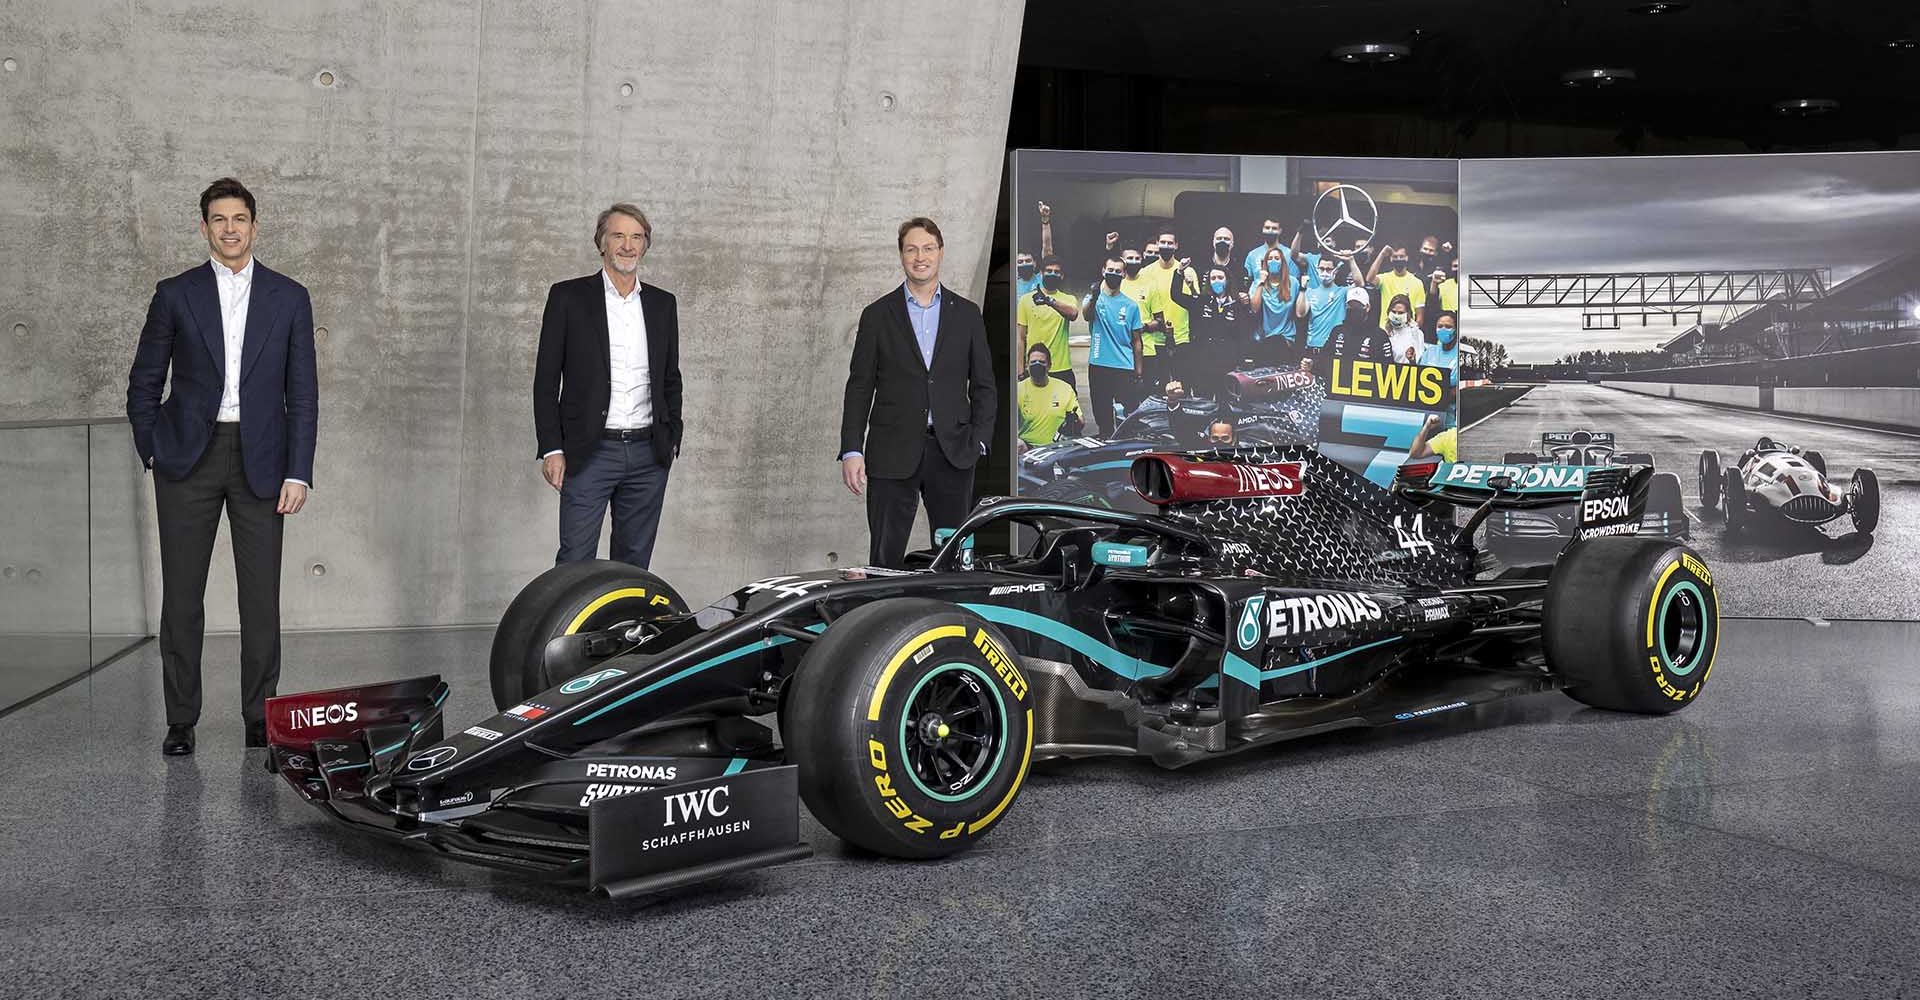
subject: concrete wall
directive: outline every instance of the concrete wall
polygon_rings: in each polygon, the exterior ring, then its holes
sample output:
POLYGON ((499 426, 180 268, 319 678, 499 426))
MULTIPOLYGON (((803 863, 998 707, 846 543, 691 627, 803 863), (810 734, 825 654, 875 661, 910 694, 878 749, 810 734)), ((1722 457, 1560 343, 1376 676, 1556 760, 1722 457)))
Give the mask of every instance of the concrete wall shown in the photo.
POLYGON ((1669 398, 1751 408, 1760 408, 1760 388, 1753 386, 1712 385, 1694 385, 1673 383, 1602 381, 1603 386, 1626 391, 1669 398))
POLYGON ((1773 409, 1780 412, 1865 422, 1920 430, 1920 388, 1784 388, 1775 388, 1773 409))
MULTIPOLYGON (((893 227, 909 214, 932 214, 947 232, 946 280, 976 299, 984 284, 1023 9, 1020 0, 909 10, 881 2, 589 0, 246 3, 31 2, 0 6, 0 117, 0 220, 13 238, 0 242, 0 421, 120 413, 128 362, 153 281, 204 260, 195 197, 209 178, 232 172, 260 197, 259 260, 306 283, 314 295, 321 384, 321 432, 313 498, 287 528, 284 621, 289 628, 487 622, 553 557, 557 498, 537 477, 530 405, 531 366, 544 292, 551 282, 594 270, 591 223, 607 202, 632 199, 648 211, 657 236, 641 276, 680 295, 687 435, 671 484, 655 567, 695 602, 711 599, 743 578, 865 558, 864 510, 836 479, 837 403, 859 308, 900 280, 893 227)), ((231 560, 223 539, 208 594, 209 627, 234 626, 231 560)), ((146 531, 148 591, 158 592, 152 530, 146 531)))

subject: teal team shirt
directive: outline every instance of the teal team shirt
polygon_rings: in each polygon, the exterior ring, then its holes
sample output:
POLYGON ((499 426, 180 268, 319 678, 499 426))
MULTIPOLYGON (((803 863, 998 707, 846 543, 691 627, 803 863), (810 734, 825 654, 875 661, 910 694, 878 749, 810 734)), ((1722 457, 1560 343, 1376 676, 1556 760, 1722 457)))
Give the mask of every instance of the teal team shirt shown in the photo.
POLYGON ((1135 363, 1132 345, 1132 333, 1143 326, 1142 315, 1138 303, 1124 294, 1103 294, 1093 296, 1083 307, 1091 309, 1089 365, 1132 370, 1135 363))

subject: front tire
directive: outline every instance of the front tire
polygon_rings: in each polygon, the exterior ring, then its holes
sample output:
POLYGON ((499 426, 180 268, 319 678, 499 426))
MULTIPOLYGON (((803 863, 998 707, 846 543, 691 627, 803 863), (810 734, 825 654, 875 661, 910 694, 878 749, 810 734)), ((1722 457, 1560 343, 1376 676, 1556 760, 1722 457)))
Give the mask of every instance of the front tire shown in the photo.
POLYGON ((1691 549, 1663 538, 1616 535, 1579 542, 1568 549, 1554 569, 1546 598, 1543 637, 1548 666, 1566 681, 1566 694, 1588 705, 1618 711, 1665 714, 1684 708, 1698 696, 1712 669, 1720 628, 1717 596, 1709 569, 1691 549))
POLYGON ((1032 752, 1032 711, 1026 677, 1004 636, 979 617, 943 601, 898 597, 865 605, 839 618, 809 650, 789 684, 794 686, 782 722, 789 760, 798 765, 801 796, 815 817, 838 837, 875 853, 909 859, 936 858, 965 849, 991 829, 1011 806, 1027 774, 1032 752))
POLYGON ((543 656, 548 641, 559 636, 599 630, 627 621, 640 621, 688 612, 684 600, 662 578, 632 565, 605 560, 561 563, 528 583, 509 605, 496 631, 490 654, 489 672, 496 709, 504 710, 569 678, 549 675, 543 656))
POLYGON ((1854 471, 1850 492, 1850 515, 1856 531, 1866 535, 1876 530, 1880 514, 1880 492, 1876 475, 1871 469, 1859 468, 1854 471))

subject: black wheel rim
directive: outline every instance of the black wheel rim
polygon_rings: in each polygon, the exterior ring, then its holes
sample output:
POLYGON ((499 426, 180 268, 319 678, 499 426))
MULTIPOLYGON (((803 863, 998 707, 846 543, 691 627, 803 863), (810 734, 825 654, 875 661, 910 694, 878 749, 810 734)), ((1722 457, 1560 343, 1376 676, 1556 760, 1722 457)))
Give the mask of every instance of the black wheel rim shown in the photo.
POLYGON ((1006 708, 992 680, 978 666, 963 662, 950 662, 935 668, 913 688, 901 719, 901 748, 911 776, 921 791, 939 801, 964 801, 988 785, 999 766, 1006 737, 1006 708))

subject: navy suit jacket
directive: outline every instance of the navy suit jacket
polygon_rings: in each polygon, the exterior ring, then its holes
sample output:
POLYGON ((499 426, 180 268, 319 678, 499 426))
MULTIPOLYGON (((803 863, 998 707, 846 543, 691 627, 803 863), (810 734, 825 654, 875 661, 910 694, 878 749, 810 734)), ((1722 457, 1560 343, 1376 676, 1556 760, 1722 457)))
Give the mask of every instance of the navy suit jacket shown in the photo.
MULTIPOLYGON (((203 455, 215 425, 225 381, 225 341, 216 279, 210 261, 157 283, 127 383, 127 411, 138 455, 158 473, 176 481, 185 478, 203 455), (171 391, 161 400, 171 374, 171 391)), ((317 427, 317 383, 311 302, 304 286, 256 262, 249 295, 239 383, 240 431, 246 483, 262 499, 277 497, 285 478, 312 483, 317 427)))

